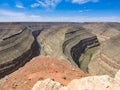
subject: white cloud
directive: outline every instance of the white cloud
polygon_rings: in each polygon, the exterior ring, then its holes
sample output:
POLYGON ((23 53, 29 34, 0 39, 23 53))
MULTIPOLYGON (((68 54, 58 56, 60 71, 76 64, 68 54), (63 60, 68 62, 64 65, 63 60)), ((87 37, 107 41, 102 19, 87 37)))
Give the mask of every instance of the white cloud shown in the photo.
POLYGON ((40 16, 36 15, 30 15, 30 17, 35 18, 40 18, 40 16))
POLYGON ((94 2, 98 2, 98 0, 72 0, 72 3, 85 4, 83 3, 94 2))
POLYGON ((69 1, 73 3, 82 4, 90 2, 98 2, 98 0, 36 0, 36 3, 31 4, 32 9, 33 8, 38 7, 43 7, 49 9, 54 8, 62 1, 69 1))
POLYGON ((17 16, 24 16, 26 14, 18 12, 14 12, 6 10, 4 10, 0 9, 0 15, 9 16, 14 16, 12 17, 17 16))
POLYGON ((77 11, 80 12, 81 12, 81 13, 85 11, 81 10, 77 11))
POLYGON ((21 4, 16 4, 16 7, 19 8, 26 8, 21 4))
POLYGON ((48 17, 50 16, 46 17, 37 15, 28 15, 24 13, 20 12, 15 12, 3 10, 0 10, 0 22, 25 22, 23 21, 30 22, 120 22, 120 17, 114 17, 116 16, 110 17, 111 16, 107 17, 89 17, 83 16, 85 17, 81 16, 69 17, 48 17))
POLYGON ((55 8, 57 4, 61 2, 63 0, 37 0, 36 3, 32 4, 31 6, 32 8, 36 7, 40 7, 38 6, 43 7, 48 9, 52 8, 55 8))
POLYGON ((35 3, 31 5, 32 8, 39 7, 41 5, 39 3, 35 3))
POLYGON ((0 22, 11 22, 22 21, 20 22, 25 21, 35 21, 42 20, 40 16, 36 15, 28 15, 22 12, 16 12, 5 10, 1 10, 0 8, 0 22))
POLYGON ((83 12, 87 12, 91 10, 86 9, 88 10, 78 10, 78 12, 82 13, 83 12))

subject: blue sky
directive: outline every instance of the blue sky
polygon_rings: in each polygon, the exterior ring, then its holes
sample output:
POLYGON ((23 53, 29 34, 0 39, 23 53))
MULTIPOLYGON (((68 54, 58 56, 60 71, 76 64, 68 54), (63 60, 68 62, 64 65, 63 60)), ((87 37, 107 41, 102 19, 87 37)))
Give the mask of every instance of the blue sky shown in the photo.
POLYGON ((10 21, 8 22, 15 21, 21 21, 19 22, 25 21, 30 22, 28 21, 46 22, 103 22, 120 22, 120 4, 119 0, 0 0, 0 22, 5 22, 10 21))

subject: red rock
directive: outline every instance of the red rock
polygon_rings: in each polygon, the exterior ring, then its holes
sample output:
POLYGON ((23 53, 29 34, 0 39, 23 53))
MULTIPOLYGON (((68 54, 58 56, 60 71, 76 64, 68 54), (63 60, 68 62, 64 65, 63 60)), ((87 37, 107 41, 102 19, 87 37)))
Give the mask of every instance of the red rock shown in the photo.
POLYGON ((67 85, 70 81, 74 79, 78 79, 82 77, 87 76, 87 74, 86 74, 78 68, 77 68, 74 66, 70 64, 69 63, 62 60, 58 60, 54 58, 42 56, 39 56, 33 59, 29 62, 23 67, 22 67, 18 70, 6 77, 6 81, 5 79, 3 86, 1 87, 0 88, 2 88, 2 90, 15 90, 13 89, 18 90, 30 90, 37 81, 48 78, 54 79, 54 80, 59 82, 64 85, 67 85), (75 68, 74 69, 74 70, 71 69, 75 68))

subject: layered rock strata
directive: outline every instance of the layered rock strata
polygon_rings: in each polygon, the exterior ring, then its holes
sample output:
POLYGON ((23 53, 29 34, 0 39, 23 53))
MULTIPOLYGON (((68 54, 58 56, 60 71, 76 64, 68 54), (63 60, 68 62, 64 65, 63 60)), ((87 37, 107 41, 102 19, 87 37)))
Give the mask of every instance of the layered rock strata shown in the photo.
POLYGON ((12 72, 17 69, 21 66, 23 65, 29 60, 33 57, 39 54, 38 48, 37 47, 36 48, 37 44, 35 41, 33 36, 32 35, 31 29, 30 31, 27 27, 26 27, 19 25, 1 25, 0 28, 0 78, 12 72))
POLYGON ((79 59, 80 57, 82 53, 83 53, 88 49, 99 45, 99 43, 96 36, 88 32, 83 28, 79 28, 81 27, 77 28, 73 27, 74 28, 69 29, 65 35, 65 39, 63 45, 63 53, 69 58, 70 62, 72 62, 74 64, 76 63, 80 68, 79 59))
POLYGON ((102 44, 100 48, 93 56, 90 62, 88 68, 89 66, 89 71, 90 73, 95 75, 95 74, 99 75, 97 74, 107 74, 111 76, 114 76, 116 72, 120 69, 120 35, 116 35, 118 36, 113 37, 109 40, 102 44))

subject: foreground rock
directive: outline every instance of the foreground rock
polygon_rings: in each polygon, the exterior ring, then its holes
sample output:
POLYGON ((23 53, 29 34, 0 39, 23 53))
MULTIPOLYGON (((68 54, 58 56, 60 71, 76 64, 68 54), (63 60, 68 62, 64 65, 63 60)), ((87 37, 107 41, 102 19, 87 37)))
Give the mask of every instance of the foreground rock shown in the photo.
POLYGON ((35 42, 33 35, 32 37, 32 33, 31 30, 24 26, 18 25, 0 25, 0 78, 16 70, 20 67, 24 65, 27 62, 33 57, 39 54, 39 52, 36 41, 35 42))
POLYGON ((116 75, 116 76, 115 78, 111 78, 111 77, 107 75, 99 76, 91 76, 79 79, 72 80, 68 85, 63 87, 64 86, 60 85, 61 84, 55 81, 50 80, 52 79, 48 79, 41 81, 37 82, 34 86, 32 90, 44 90, 42 89, 47 90, 119 90, 120 88, 120 70, 116 75))
POLYGON ((18 70, 1 80, 0 85, 0 89, 5 90, 15 90, 13 89, 18 90, 30 90, 37 81, 42 80, 47 78, 51 78, 55 80, 56 81, 60 82, 61 84, 66 85, 72 80, 76 78, 80 78, 86 76, 87 76, 84 72, 72 65, 64 61, 55 59, 56 58, 47 57, 43 56, 39 56, 39 57, 34 58, 23 67, 22 67, 18 70))
POLYGON ((100 75, 105 74, 109 75, 113 77, 115 74, 120 68, 120 34, 116 36, 111 38, 111 39, 107 41, 101 45, 99 50, 94 54, 90 62, 88 67, 89 69, 89 73, 93 75, 100 75))

